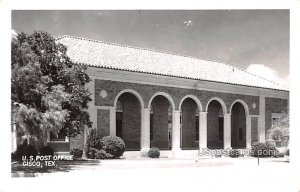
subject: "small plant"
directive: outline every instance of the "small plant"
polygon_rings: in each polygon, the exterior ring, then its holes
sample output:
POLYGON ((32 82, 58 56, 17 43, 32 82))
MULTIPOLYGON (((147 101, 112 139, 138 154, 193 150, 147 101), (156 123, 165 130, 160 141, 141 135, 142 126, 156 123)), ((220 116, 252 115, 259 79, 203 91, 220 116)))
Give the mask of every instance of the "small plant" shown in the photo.
POLYGON ((40 151, 40 155, 49 155, 53 156, 54 154, 54 149, 52 147, 48 146, 43 146, 45 147, 41 147, 39 151, 40 151))
POLYGON ((77 159, 81 158, 83 154, 83 150, 78 148, 73 148, 72 150, 71 148, 70 154, 73 155, 74 158, 77 159))
POLYGON ((258 157, 258 156, 261 157, 269 157, 273 156, 275 152, 275 148, 271 149, 272 148, 267 147, 266 143, 258 142, 254 142, 251 147, 251 156, 258 157))
POLYGON ((266 147, 269 149, 275 149, 276 147, 276 142, 275 141, 271 139, 272 140, 267 140, 266 143, 266 147))
POLYGON ((90 148, 88 154, 86 154, 88 158, 93 159, 97 158, 96 157, 96 155, 100 150, 94 148, 90 148))
POLYGON ((102 143, 102 149, 107 153, 111 154, 113 157, 111 158, 118 158, 122 156, 125 150, 125 144, 123 140, 119 137, 115 136, 105 136, 107 137, 103 137, 101 141, 102 143))
POLYGON ((95 155, 95 158, 98 159, 112 159, 113 157, 114 156, 109 153, 106 153, 106 151, 102 149, 100 150, 98 150, 95 155))
POLYGON ((233 158, 237 158, 241 156, 241 154, 239 150, 235 149, 231 150, 229 152, 229 157, 233 158))
POLYGON ((91 130, 88 136, 87 136, 85 152, 88 159, 89 158, 94 159, 95 154, 95 150, 94 149, 100 150, 101 148, 102 150, 102 144, 100 136, 98 135, 96 129, 91 129, 91 130), (90 156, 91 153, 94 156, 90 156))
POLYGON ((287 149, 286 154, 288 157, 290 155, 289 150, 290 149, 287 149))
POLYGON ((160 152, 158 148, 153 147, 149 149, 151 150, 148 151, 148 156, 151 158, 159 158, 160 154, 160 152))
POLYGON ((274 149, 274 152, 273 157, 277 158, 284 157, 284 153, 279 152, 278 149, 274 149))
POLYGON ((32 156, 35 158, 38 153, 37 152, 37 151, 33 145, 29 144, 28 146, 27 141, 28 140, 24 140, 22 144, 18 146, 16 151, 17 152, 13 153, 12 158, 15 158, 12 160, 22 160, 22 156, 26 156, 28 159, 31 155, 32 156))

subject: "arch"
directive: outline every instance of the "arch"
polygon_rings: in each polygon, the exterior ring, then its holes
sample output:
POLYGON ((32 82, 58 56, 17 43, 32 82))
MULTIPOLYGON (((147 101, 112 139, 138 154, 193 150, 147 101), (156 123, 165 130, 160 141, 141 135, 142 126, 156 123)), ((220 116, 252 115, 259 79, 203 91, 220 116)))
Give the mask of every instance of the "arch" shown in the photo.
POLYGON ((115 98, 114 103, 114 107, 117 107, 117 102, 120 96, 124 93, 131 93, 136 96, 139 102, 142 109, 144 108, 144 102, 141 96, 137 91, 130 89, 125 89, 121 91, 120 91, 115 98))
POLYGON ((181 100, 179 104, 179 110, 180 112, 183 101, 187 98, 191 98, 192 99, 197 103, 199 112, 202 112, 203 110, 202 105, 200 101, 196 96, 192 95, 187 95, 185 96, 181 99, 181 100))
POLYGON ((221 99, 217 97, 212 97, 214 98, 211 98, 208 102, 206 106, 206 112, 208 112, 208 107, 211 101, 215 100, 219 102, 221 104, 223 111, 224 114, 227 113, 227 108, 225 102, 221 99))
POLYGON ((164 92, 158 92, 154 94, 150 99, 148 105, 149 110, 151 107, 152 100, 157 96, 160 95, 166 97, 171 105, 172 105, 172 109, 175 110, 176 108, 175 109, 175 104, 171 96, 168 94, 164 92))
POLYGON ((235 103, 239 103, 238 102, 242 104, 244 108, 246 116, 247 115, 249 115, 249 108, 246 102, 240 99, 236 99, 231 105, 230 107, 230 111, 229 111, 231 114, 232 110, 232 109, 235 103))

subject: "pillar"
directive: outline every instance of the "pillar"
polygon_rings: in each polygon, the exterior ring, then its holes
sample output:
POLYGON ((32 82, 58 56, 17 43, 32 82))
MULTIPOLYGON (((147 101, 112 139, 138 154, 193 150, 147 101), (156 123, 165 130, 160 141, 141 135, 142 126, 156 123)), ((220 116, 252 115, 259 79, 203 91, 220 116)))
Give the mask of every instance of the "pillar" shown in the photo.
POLYGON ((199 119, 199 149, 207 148, 207 112, 200 112, 199 119))
POLYGON ((150 148, 150 109, 146 108, 142 109, 141 110, 141 148, 142 152, 148 152, 148 151, 150 148))
POLYGON ((261 142, 265 142, 265 96, 260 96, 259 99, 259 114, 258 131, 258 140, 261 142))
POLYGON ((116 107, 110 107, 110 136, 116 136, 116 107))
POLYGON ((252 116, 248 115, 246 117, 246 148, 250 148, 251 146, 251 117, 252 116))
POLYGON ((88 104, 88 111, 90 115, 90 120, 92 123, 92 127, 97 129, 97 108, 96 108, 94 103, 95 97, 95 91, 94 78, 91 76, 90 75, 91 80, 90 82, 86 84, 86 88, 91 92, 91 99, 92 99, 88 104))
POLYGON ((173 110, 172 115, 172 151, 176 151, 180 150, 180 111, 178 110, 173 110))
POLYGON ((225 115, 224 113, 224 149, 231 148, 231 115, 230 113, 226 113, 225 115))

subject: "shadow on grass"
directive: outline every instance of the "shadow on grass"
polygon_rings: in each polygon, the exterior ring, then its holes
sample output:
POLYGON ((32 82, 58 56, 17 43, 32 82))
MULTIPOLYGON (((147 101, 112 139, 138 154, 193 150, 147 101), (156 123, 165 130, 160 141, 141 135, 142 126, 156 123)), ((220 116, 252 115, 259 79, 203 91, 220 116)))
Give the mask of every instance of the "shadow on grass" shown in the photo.
POLYGON ((99 165, 100 161, 100 160, 93 159, 89 160, 79 159, 78 160, 66 161, 57 161, 55 162, 55 166, 47 166, 46 167, 45 162, 41 162, 41 166, 23 166, 22 162, 12 162, 11 167, 12 178, 13 177, 34 177, 38 176, 38 174, 48 173, 59 172, 69 172, 76 169, 85 168, 89 166, 92 166, 99 165))

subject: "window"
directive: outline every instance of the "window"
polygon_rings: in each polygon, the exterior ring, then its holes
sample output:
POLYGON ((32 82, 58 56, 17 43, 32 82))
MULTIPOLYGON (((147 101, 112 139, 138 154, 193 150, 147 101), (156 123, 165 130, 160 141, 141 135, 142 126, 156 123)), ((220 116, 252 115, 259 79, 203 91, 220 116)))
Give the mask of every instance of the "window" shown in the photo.
POLYGON ((272 113, 272 127, 276 125, 278 125, 279 122, 280 124, 280 119, 282 118, 283 114, 279 113, 272 113))
POLYGON ((219 124, 218 137, 219 141, 223 141, 223 127, 224 123, 223 125, 224 119, 223 117, 219 117, 219 124))

